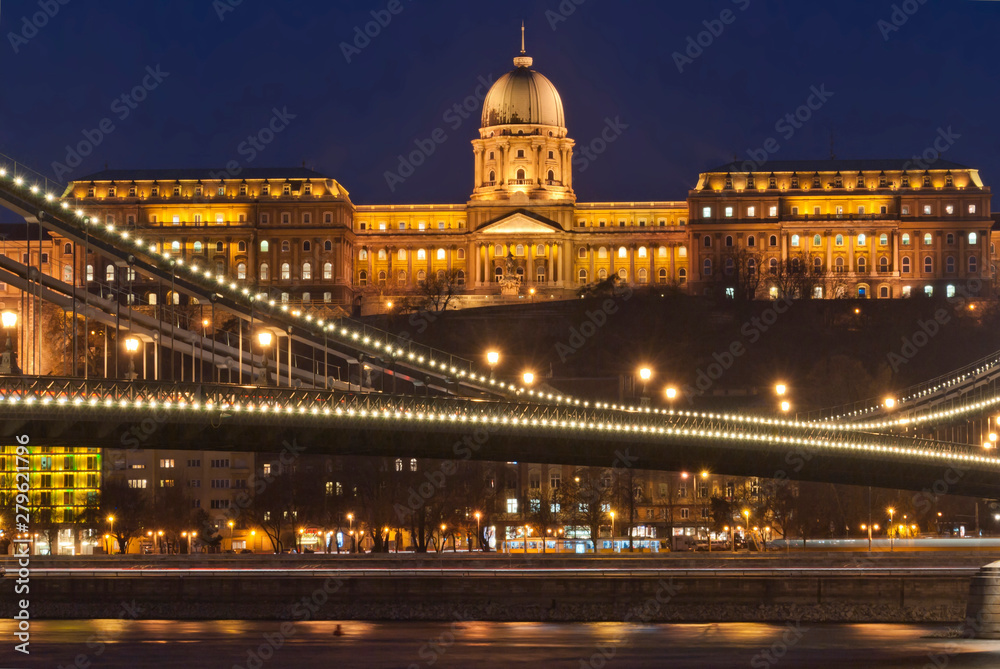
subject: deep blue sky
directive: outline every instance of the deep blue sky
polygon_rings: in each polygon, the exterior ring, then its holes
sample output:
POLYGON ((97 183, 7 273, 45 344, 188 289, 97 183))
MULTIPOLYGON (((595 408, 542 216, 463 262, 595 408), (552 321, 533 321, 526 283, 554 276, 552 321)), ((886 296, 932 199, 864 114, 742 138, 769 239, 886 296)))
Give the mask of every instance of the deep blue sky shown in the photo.
POLYGON ((700 171, 734 159, 775 136, 782 147, 774 159, 828 158, 832 129, 839 158, 908 157, 929 148, 942 127, 961 135, 944 158, 980 168, 987 185, 1000 185, 998 54, 995 44, 1000 26, 1000 1, 928 0, 886 40, 877 21, 891 19, 893 1, 712 0, 695 2, 613 2, 605 0, 562 0, 577 9, 553 30, 545 12, 559 12, 560 0, 491 2, 399 0, 403 9, 348 65, 340 47, 390 2, 297 0, 289 3, 243 0, 220 20, 217 8, 239 0, 70 1, 15 53, 9 33, 23 30, 23 16, 39 11, 37 2, 3 0, 0 17, 3 95, 0 99, 0 151, 53 175, 53 161, 65 162, 66 148, 108 117, 116 127, 68 178, 75 178, 104 168, 222 167, 231 159, 247 165, 237 146, 269 121, 274 107, 297 116, 249 166, 310 166, 341 181, 357 203, 465 202, 472 187, 471 141, 479 125, 479 109, 456 130, 443 120, 446 110, 477 90, 477 78, 503 75, 519 49, 519 21, 526 20, 528 53, 562 93, 570 135, 582 146, 598 136, 607 118, 618 118, 629 127, 585 172, 577 172, 574 186, 580 201, 683 199, 700 171), (383 173, 396 169, 399 155, 440 127, 448 138, 413 176, 390 192, 383 173), (774 123, 807 100, 811 86, 824 86, 835 95, 787 142, 774 123), (672 56, 726 9, 736 18, 681 74, 672 56), (141 82, 149 65, 170 73, 124 121, 111 107, 114 100, 141 82))

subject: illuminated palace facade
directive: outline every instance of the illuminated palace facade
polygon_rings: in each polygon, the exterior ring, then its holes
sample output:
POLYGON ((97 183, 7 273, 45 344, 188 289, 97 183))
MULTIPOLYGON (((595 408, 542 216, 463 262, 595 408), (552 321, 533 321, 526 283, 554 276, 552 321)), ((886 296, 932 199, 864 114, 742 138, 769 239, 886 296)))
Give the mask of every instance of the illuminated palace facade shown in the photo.
MULTIPOLYGON (((760 277, 749 282, 756 299, 787 294, 793 282, 795 297, 898 298, 918 293, 950 293, 959 286, 977 293, 975 278, 992 285, 990 194, 976 170, 940 160, 919 168, 904 161, 810 161, 728 165, 702 174, 686 201, 578 203, 573 189, 572 162, 574 141, 569 138, 561 98, 552 83, 522 53, 513 70, 495 82, 485 98, 479 137, 473 140, 474 187, 468 203, 446 205, 353 205, 347 190, 335 180, 307 169, 243 169, 239 174, 194 170, 105 171, 72 183, 64 194, 111 223, 138 227, 146 238, 209 270, 252 280, 275 298, 311 306, 365 304, 368 312, 396 296, 419 291, 421 284, 442 279, 457 284, 466 307, 500 295, 499 282, 511 259, 524 296, 534 289, 539 298, 571 298, 579 288, 614 276, 631 285, 673 285, 693 293, 736 293, 743 277, 760 277), (770 276, 802 273, 795 282, 771 281, 770 276)), ((76 269, 91 281, 113 283, 117 270, 109 260, 91 256, 76 269)), ((141 301, 165 299, 149 286, 141 301)))

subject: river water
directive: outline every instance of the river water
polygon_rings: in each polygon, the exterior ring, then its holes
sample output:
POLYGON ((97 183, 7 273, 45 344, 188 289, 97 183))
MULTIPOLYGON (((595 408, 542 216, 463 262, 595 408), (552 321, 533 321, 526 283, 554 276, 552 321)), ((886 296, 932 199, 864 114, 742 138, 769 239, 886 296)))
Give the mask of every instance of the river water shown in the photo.
POLYGON ((534 623, 459 622, 437 623, 299 621, 294 623, 247 621, 130 621, 112 620, 32 621, 28 656, 14 651, 14 623, 0 621, 0 669, 79 667, 161 667, 170 669, 290 667, 326 669, 344 667, 422 669, 428 667, 502 667, 589 668, 732 667, 759 669, 778 667, 953 669, 972 667, 1000 667, 1000 642, 951 638, 945 625, 858 624, 852 625, 729 623, 712 624, 534 623))

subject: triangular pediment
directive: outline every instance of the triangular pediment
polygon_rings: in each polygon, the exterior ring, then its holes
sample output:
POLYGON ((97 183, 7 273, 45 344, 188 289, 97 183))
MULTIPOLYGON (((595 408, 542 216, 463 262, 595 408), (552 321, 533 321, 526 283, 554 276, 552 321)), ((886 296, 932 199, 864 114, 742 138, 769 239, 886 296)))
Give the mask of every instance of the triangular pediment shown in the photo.
POLYGON ((522 211, 517 211, 495 220, 480 228, 477 232, 484 234, 511 235, 554 235, 562 231, 555 222, 537 215, 522 211))

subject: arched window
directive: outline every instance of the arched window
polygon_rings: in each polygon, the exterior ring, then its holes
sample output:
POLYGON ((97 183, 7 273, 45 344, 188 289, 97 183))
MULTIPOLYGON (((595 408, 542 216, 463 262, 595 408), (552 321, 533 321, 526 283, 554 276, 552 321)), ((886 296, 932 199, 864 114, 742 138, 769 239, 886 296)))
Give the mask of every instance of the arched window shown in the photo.
MULTIPOLYGON (((269 242, 265 240, 260 242, 260 252, 269 252, 269 242)), ((196 250, 200 252, 201 242, 195 242, 196 250)))
POLYGON ((686 258, 687 256, 687 250, 686 246, 682 245, 678 247, 678 257, 682 258, 686 258))
POLYGON ((794 247, 799 247, 800 245, 800 236, 798 235, 792 235, 791 240, 791 246, 794 247))
POLYGON ((466 253, 464 248, 459 248, 457 251, 457 258, 460 259, 465 259, 465 253, 466 253))
POLYGON ((618 251, 617 255, 619 259, 623 259, 627 258, 627 249, 623 246, 618 249, 618 251))
POLYGON ((813 258, 814 273, 819 274, 822 272, 822 261, 820 257, 817 256, 813 258))
POLYGON ((387 280, 387 275, 384 270, 379 272, 377 278, 379 286, 386 286, 387 280))
POLYGON ((838 272, 842 272, 844 270, 845 262, 843 257, 837 257, 835 261, 835 266, 838 272))
POLYGON ((237 264, 237 278, 241 280, 246 280, 247 267, 246 263, 241 262, 237 264))
POLYGON ((156 293, 149 293, 147 296, 147 304, 151 306, 156 306, 158 298, 156 293))
POLYGON ((933 272, 933 260, 931 256, 926 256, 924 260, 924 272, 929 274, 933 272))
POLYGON ((282 242, 281 247, 281 251, 284 252, 289 252, 290 250, 290 245, 288 241, 287 240, 282 242))
POLYGON ((311 242, 309 241, 304 241, 303 244, 303 251, 306 252, 311 252, 311 242))
POLYGON ((687 269, 681 268, 678 273, 679 281, 680 284, 685 284, 687 277, 687 269))
POLYGON ((515 248, 515 255, 518 257, 523 257, 525 252, 524 246, 520 244, 518 244, 515 248))
POLYGON ((776 274, 778 271, 778 260, 775 258, 771 258, 769 261, 769 272, 772 274, 776 274))
POLYGON ((606 270, 602 268, 598 272, 598 281, 602 281, 606 280, 608 275, 606 270))
POLYGON ((554 181, 554 171, 550 169, 547 173, 547 180, 551 182, 552 181, 554 181))
POLYGON ((114 282, 115 278, 115 270, 114 265, 108 264, 106 267, 106 281, 109 283, 114 282))
POLYGON ((397 255, 397 259, 400 261, 405 261, 407 257, 405 249, 399 249, 397 255))
POLYGON ((242 241, 238 242, 238 252, 242 252, 240 253, 246 252, 246 243, 245 241, 242 241))
POLYGON ((640 268, 637 272, 637 277, 638 283, 643 284, 647 283, 647 270, 644 268, 640 268))
POLYGON ((419 249, 417 252, 417 258, 416 256, 417 261, 425 261, 426 259, 426 253, 425 249, 419 249))
POLYGON ((405 270, 399 270, 397 274, 397 285, 405 285, 407 282, 407 274, 405 270))
POLYGON ((327 239, 324 243, 324 251, 329 252, 333 250, 333 246, 331 241, 327 239))
POLYGON ((540 284, 546 282, 546 269, 544 264, 539 264, 536 268, 536 282, 540 284))
POLYGON ((333 272, 333 264, 328 262, 323 264, 323 280, 331 280, 333 272))
POLYGON ((751 248, 755 247, 755 236, 751 235, 747 237, 747 246, 751 248))
POLYGON ((169 301, 174 305, 180 305, 180 296, 178 292, 174 291, 169 294, 170 298, 169 301))
POLYGON ((281 266, 281 280, 291 280, 290 269, 290 263, 283 263, 281 266))
MULTIPOLYGON (((193 244, 193 252, 198 254, 202 253, 203 249, 203 247, 202 242, 196 240, 193 244)), ((266 244, 266 242, 263 243, 266 244)))
POLYGON ((703 238, 703 246, 707 248, 711 247, 712 245, 711 235, 705 235, 703 238))
POLYGON ((546 255, 546 250, 544 245, 540 244, 536 246, 536 257, 542 257, 546 255))
POLYGON ((668 274, 666 268, 661 268, 658 272, 658 283, 662 284, 666 284, 668 280, 668 274))
POLYGON ((726 236, 725 241, 725 246, 728 247, 732 247, 734 243, 733 241, 733 237, 731 236, 726 236))
POLYGON ((607 259, 608 257, 608 251, 606 247, 601 246, 598 250, 598 259, 607 259))
POLYGON ((711 276, 713 272, 712 267, 712 261, 710 258, 706 258, 703 263, 703 274, 706 276, 711 276))
POLYGON ((582 259, 586 259, 587 257, 587 249, 584 247, 580 247, 578 250, 578 258, 582 259))
POLYGON ((908 233, 904 233, 901 237, 901 244, 905 246, 911 245, 910 244, 910 236, 908 233))
POLYGON ((640 247, 637 252, 637 257, 641 259, 643 259, 647 258, 647 251, 646 247, 640 247))
POLYGON ((525 173, 525 169, 518 169, 516 173, 516 179, 522 181, 526 179, 525 173))
POLYGON ((618 270, 618 275, 620 279, 624 282, 628 282, 628 273, 626 269, 622 268, 618 270))
POLYGON ((504 272, 503 268, 497 266, 494 271, 495 278, 495 282, 499 282, 502 280, 504 272))
POLYGON ((441 248, 439 248, 436 255, 437 259, 437 260, 442 261, 446 260, 446 253, 445 249, 441 248))
POLYGON ((491 183, 495 183, 496 179, 495 173, 496 172, 491 170, 489 173, 489 182, 491 183))
POLYGON ((879 260, 879 272, 887 272, 889 264, 888 258, 886 256, 882 256, 879 260))
POLYGON ((64 254, 68 255, 73 253, 72 252, 72 244, 70 243, 65 243, 64 246, 64 254))
POLYGON ((265 281, 269 280, 269 267, 267 263, 261 263, 259 271, 259 276, 260 280, 265 281))
POLYGON ((302 295, 302 302, 307 303, 311 301, 311 294, 308 292, 304 292, 302 295))
POLYGON ((725 261, 724 271, 727 276, 733 275, 735 268, 735 263, 733 257, 728 257, 725 261))
POLYGON ((438 270, 436 274, 436 279, 439 283, 443 283, 445 281, 446 277, 446 272, 443 270, 438 270))
POLYGON ((301 278, 304 280, 312 280, 311 263, 306 262, 302 264, 302 269, 301 278))
POLYGON ((924 245, 929 246, 933 245, 933 241, 931 233, 926 233, 924 236, 924 245))
POLYGON ((778 242, 777 241, 777 236, 773 235, 772 234, 769 238, 769 244, 772 248, 773 247, 777 246, 778 242))
POLYGON ((909 257, 903 257, 901 260, 901 271, 904 273, 909 273, 911 270, 911 262, 909 257))
POLYGON ((844 245, 844 236, 840 234, 838 234, 835 238, 835 245, 839 247, 844 245))
POLYGON ((657 250, 657 254, 659 258, 664 258, 668 257, 668 251, 667 247, 663 246, 659 246, 657 250))
POLYGON ((975 274, 978 269, 978 262, 976 256, 970 256, 968 259, 968 274, 975 274))
POLYGON ((857 236, 857 242, 858 246, 865 246, 866 244, 867 239, 865 234, 863 233, 862 233, 857 236))
POLYGON ((588 281, 588 273, 586 269, 580 269, 578 273, 578 282, 581 284, 586 284, 588 281))
POLYGON ((460 286, 464 286, 466 282, 466 276, 464 270, 459 270, 456 275, 456 284, 460 286))
POLYGON ((367 249, 363 248, 359 251, 359 260, 362 261, 366 261, 368 257, 368 253, 367 249))
POLYGON ((747 269, 748 275, 753 276, 756 272, 756 259, 751 258, 747 260, 747 269))
POLYGON ((73 280, 73 268, 70 264, 63 267, 63 281, 66 283, 71 283, 73 280))
POLYGON ((879 240, 879 245, 882 246, 887 246, 888 244, 888 235, 884 233, 880 235, 879 240))
POLYGON ((181 248, 180 243, 179 241, 172 241, 171 244, 171 252, 179 252, 181 248))
POLYGON ((426 281, 426 272, 423 270, 419 270, 417 274, 417 285, 421 286, 425 285, 426 281))
POLYGON ((359 286, 363 287, 367 286, 368 280, 368 275, 367 271, 363 270, 359 274, 359 286))
POLYGON ((867 261, 865 257, 859 257, 857 260, 857 269, 859 273, 865 273, 866 271, 867 261))
POLYGON ((216 251, 220 253, 225 251, 224 250, 224 242, 220 241, 216 243, 216 251))
POLYGON ((968 236, 968 243, 970 246, 974 246, 978 244, 978 236, 976 232, 971 232, 968 236))
POLYGON ((503 245, 497 244, 494 247, 494 257, 503 257, 505 254, 505 250, 503 245))
POLYGON ((950 274, 955 272, 956 263, 955 262, 955 258, 949 255, 946 259, 946 272, 950 274))

